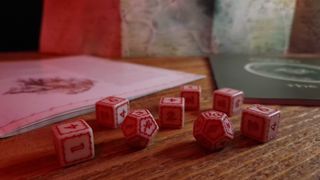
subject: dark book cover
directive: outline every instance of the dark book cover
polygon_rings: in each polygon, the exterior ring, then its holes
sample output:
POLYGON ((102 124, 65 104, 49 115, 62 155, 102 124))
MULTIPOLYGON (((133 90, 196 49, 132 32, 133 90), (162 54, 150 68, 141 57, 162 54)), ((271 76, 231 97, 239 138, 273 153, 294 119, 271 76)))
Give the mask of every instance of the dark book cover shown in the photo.
POLYGON ((216 86, 218 88, 228 87, 238 89, 244 91, 245 95, 245 103, 277 104, 286 105, 306 105, 313 106, 320 105, 320 58, 291 58, 267 56, 255 56, 233 55, 216 55, 209 58, 216 86))

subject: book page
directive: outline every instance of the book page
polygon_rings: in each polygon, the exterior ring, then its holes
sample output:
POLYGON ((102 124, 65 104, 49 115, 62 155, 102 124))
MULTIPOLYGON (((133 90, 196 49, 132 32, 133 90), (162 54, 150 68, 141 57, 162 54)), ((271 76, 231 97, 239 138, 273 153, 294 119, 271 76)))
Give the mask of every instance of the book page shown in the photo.
POLYGON ((81 114, 81 111, 92 110, 94 103, 107 96, 114 95, 132 99, 202 78, 203 76, 162 69, 158 68, 112 61, 90 56, 71 56, 69 57, 38 61, 14 62, 10 62, 0 63, 0 95, 0 137, 4 137, 9 134, 32 125, 42 123, 43 125, 50 124, 50 119, 55 119, 55 121, 64 120, 63 116, 72 113, 81 114))

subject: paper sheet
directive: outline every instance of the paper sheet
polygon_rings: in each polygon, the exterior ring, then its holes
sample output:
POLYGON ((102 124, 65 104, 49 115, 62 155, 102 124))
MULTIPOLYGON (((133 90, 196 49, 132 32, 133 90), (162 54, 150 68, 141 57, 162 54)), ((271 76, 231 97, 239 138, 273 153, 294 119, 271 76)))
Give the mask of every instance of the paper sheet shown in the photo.
POLYGON ((0 137, 5 137, 17 134, 58 121, 91 111, 95 102, 107 96, 114 95, 132 99, 202 78, 204 76, 151 67, 113 61, 91 56, 70 56, 70 57, 50 59, 50 60, 15 62, 8 62, 0 63, 0 137))

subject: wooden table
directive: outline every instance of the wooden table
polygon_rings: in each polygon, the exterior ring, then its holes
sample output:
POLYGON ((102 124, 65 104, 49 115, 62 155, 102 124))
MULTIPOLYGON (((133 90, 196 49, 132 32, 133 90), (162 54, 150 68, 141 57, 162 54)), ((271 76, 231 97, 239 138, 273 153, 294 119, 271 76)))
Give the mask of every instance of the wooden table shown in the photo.
MULTIPOLYGON (((219 152, 209 153, 202 149, 196 142, 192 134, 193 121, 197 118, 199 112, 186 112, 185 128, 178 130, 161 130, 155 138, 154 143, 145 149, 137 151, 128 147, 119 128, 115 130, 104 129, 97 126, 94 113, 81 116, 92 126, 94 133, 96 155, 95 159, 66 168, 61 168, 56 158, 51 136, 50 125, 21 135, 0 140, 0 178, 44 178, 67 179, 157 179, 178 179, 182 178, 191 179, 264 179, 268 178, 277 179, 320 179, 320 107, 280 106, 272 106, 280 109, 282 114, 279 136, 276 140, 263 144, 259 144, 240 135, 239 131, 240 121, 240 116, 231 117, 235 130, 235 139, 231 144, 219 152)), ((175 58, 139 59, 126 59, 130 62, 207 75, 205 79, 193 83, 202 85, 203 91, 201 107, 202 111, 211 109, 212 100, 211 94, 214 89, 207 58, 175 58)), ((174 88, 131 101, 131 108, 149 108, 156 118, 158 117, 158 102, 161 96, 178 96, 180 88, 174 88)), ((46 57, 50 57, 54 55, 41 55, 33 53, 19 53, 17 54, 0 54, 0 60, 36 59, 46 57)))

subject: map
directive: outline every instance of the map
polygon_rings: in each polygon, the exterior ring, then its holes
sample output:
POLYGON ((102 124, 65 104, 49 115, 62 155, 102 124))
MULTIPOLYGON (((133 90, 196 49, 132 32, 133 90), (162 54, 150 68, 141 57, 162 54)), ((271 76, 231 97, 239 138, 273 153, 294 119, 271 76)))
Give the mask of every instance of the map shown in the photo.
POLYGON ((210 0, 198 0, 194 1, 186 0, 121 0, 122 32, 122 53, 124 57, 141 56, 197 56, 212 52, 211 43, 211 32, 214 1, 210 0))
POLYGON ((289 43, 292 21, 294 14, 296 0, 243 0, 239 1, 235 0, 217 0, 215 4, 215 10, 213 24, 213 39, 214 43, 217 47, 219 52, 250 54, 262 54, 266 53, 281 54, 286 51, 289 43))

